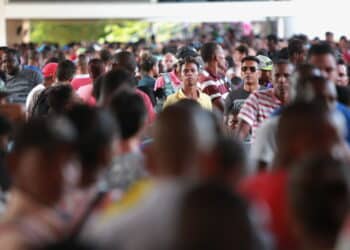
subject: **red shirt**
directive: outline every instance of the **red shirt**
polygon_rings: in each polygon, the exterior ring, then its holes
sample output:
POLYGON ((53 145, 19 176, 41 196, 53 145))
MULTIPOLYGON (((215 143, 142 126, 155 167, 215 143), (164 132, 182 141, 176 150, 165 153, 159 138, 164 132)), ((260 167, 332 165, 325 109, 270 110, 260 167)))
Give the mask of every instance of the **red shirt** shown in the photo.
POLYGON ((276 243, 277 249, 284 250, 293 250, 298 249, 295 238, 291 230, 290 219, 288 212, 287 187, 288 173, 284 170, 273 171, 273 172, 257 174, 257 175, 244 179, 240 184, 239 188, 242 193, 248 200, 253 202, 266 208, 270 219, 269 224, 269 228, 276 238, 276 243))
POLYGON ((94 106, 96 105, 96 101, 94 97, 92 95, 93 90, 93 86, 92 84, 88 84, 88 85, 83 86, 78 89, 76 93, 83 101, 89 105, 94 106))
POLYGON ((71 82, 71 84, 74 90, 78 90, 81 87, 92 83, 92 81, 88 74, 86 75, 79 75, 75 76, 71 82))
POLYGON ((151 123, 155 120, 156 115, 154 110, 153 107, 152 103, 148 95, 142 91, 136 88, 135 90, 137 94, 141 96, 143 99, 147 110, 148 116, 148 122, 151 123))
POLYGON ((227 96, 229 91, 225 84, 225 82, 223 78, 210 72, 208 69, 204 69, 199 76, 200 87, 201 91, 210 96, 210 97, 212 101, 218 98, 223 98, 224 100, 227 96))

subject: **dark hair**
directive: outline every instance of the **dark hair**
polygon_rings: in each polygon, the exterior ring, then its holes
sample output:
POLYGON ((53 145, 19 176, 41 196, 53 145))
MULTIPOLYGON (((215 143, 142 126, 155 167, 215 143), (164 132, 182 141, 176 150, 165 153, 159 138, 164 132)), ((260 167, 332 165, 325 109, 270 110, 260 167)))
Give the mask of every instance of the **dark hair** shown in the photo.
POLYGON ((91 107, 83 104, 79 104, 73 106, 66 114, 69 120, 71 121, 77 132, 77 142, 76 146, 83 167, 94 168, 99 168, 98 163, 99 153, 107 147, 113 140, 114 136, 117 131, 114 119, 111 116, 108 112, 99 109, 95 107, 91 107))
POLYGON ((279 58, 274 62, 273 61, 273 65, 288 65, 292 63, 289 61, 287 60, 289 59, 279 58))
POLYGON ((59 145, 68 144, 70 145, 74 143, 76 138, 76 133, 74 129, 69 121, 61 117, 46 117, 44 118, 35 118, 31 119, 26 123, 22 125, 15 131, 14 140, 14 144, 13 151, 18 153, 22 151, 32 147, 37 148, 44 150, 48 152, 54 152, 59 145))
POLYGON ((301 40, 296 38, 292 38, 294 39, 289 40, 288 45, 288 54, 289 58, 293 56, 295 54, 299 54, 303 52, 304 50, 304 42, 301 40))
POLYGON ((4 49, 5 53, 5 54, 9 54, 14 56, 18 62, 18 64, 21 64, 21 61, 19 51, 15 49, 11 48, 7 48, 5 51, 4 49))
POLYGON ((276 136, 277 140, 276 141, 278 152, 276 160, 282 165, 287 168, 291 167, 290 163, 295 161, 298 156, 291 154, 290 150, 297 142, 300 138, 304 138, 304 146, 309 148, 303 152, 304 155, 320 149, 324 144, 323 143, 331 137, 332 142, 336 142, 337 138, 330 131, 331 127, 326 105, 323 103, 313 101, 311 102, 299 101, 284 108, 279 119, 276 136), (294 131, 291 135, 290 131, 294 131), (314 138, 318 138, 317 142, 314 138))
POLYGON ((28 59, 36 61, 39 61, 40 55, 36 50, 30 50, 28 54, 28 59))
POLYGON ((0 114, 0 136, 8 134, 12 131, 12 124, 5 116, 0 114))
POLYGON ((88 59, 86 55, 85 54, 81 54, 78 56, 78 60, 77 65, 81 67, 87 66, 88 62, 88 59))
POLYGON ((268 57, 268 50, 267 50, 263 48, 259 50, 258 50, 256 54, 256 56, 261 55, 268 57))
POLYGON ((277 60, 280 59, 288 60, 289 58, 289 54, 288 47, 286 47, 282 48, 278 53, 278 56, 277 60))
POLYGON ((124 69, 117 69, 109 72, 104 75, 102 79, 100 90, 100 97, 103 97, 106 101, 112 95, 119 89, 123 86, 130 86, 132 79, 130 72, 124 69))
POLYGON ((49 57, 45 63, 45 65, 49 63, 59 63, 60 62, 59 58, 55 57, 50 57, 50 59, 49 57))
POLYGON ((112 61, 113 67, 112 65, 113 70, 122 68, 122 69, 126 70, 133 75, 135 74, 135 72, 137 65, 135 57, 131 52, 127 51, 122 51, 117 53, 112 57, 112 61))
POLYGON ((320 42, 320 43, 312 45, 310 49, 309 48, 308 57, 309 60, 311 56, 316 55, 322 55, 329 54, 335 57, 335 55, 334 51, 331 46, 327 43, 323 42, 320 42))
MULTIPOLYGON (((221 136, 218 141, 216 147, 216 151, 218 155, 219 164, 224 172, 225 175, 226 171, 231 171, 233 166, 234 167, 239 167, 237 166, 244 168, 246 161, 246 154, 242 144, 238 141, 234 139, 229 137, 225 137, 221 136)), ((240 172, 243 172, 244 169, 236 169, 240 172)))
POLYGON ((64 113, 67 109, 67 105, 71 104, 73 96, 74 93, 72 88, 71 85, 61 84, 59 85, 51 86, 51 87, 46 90, 48 90, 47 95, 47 99, 49 107, 49 113, 60 114, 64 113))
POLYGON ((108 49, 104 49, 100 51, 100 58, 104 64, 106 64, 111 60, 112 56, 109 50, 108 49))
POLYGON ((200 51, 201 55, 202 58, 204 62, 208 63, 208 62, 212 61, 213 58, 215 54, 218 47, 218 44, 215 42, 208 42, 203 45, 200 51))
POLYGON ((347 216, 350 205, 350 187, 349 183, 350 179, 348 166, 343 162, 329 155, 322 155, 318 154, 307 158, 295 165, 291 171, 289 183, 289 198, 292 212, 297 219, 302 225, 307 234, 313 238, 321 239, 328 244, 327 248, 334 248, 336 241, 338 235, 347 216))
POLYGON ((245 45, 240 45, 236 47, 235 50, 241 53, 246 55, 247 56, 248 56, 249 50, 247 46, 245 45))
POLYGON ((59 242, 51 243, 47 244, 47 245, 36 248, 35 250, 78 250, 95 250, 97 249, 95 245, 88 243, 89 244, 82 242, 77 242, 75 239, 74 241, 70 240, 64 240, 59 242))
POLYGON ((341 103, 349 107, 350 105, 350 87, 348 86, 340 86, 336 85, 337 95, 337 100, 341 103))
POLYGON ((177 243, 177 249, 190 250, 204 250, 202 249, 215 250, 236 249, 245 250, 260 249, 256 248, 259 243, 254 235, 254 231, 249 216, 248 207, 245 201, 221 184, 215 183, 204 183, 195 187, 185 195, 180 211, 179 231, 175 234, 179 237, 176 241, 177 243))
POLYGON ((74 63, 72 61, 68 60, 64 60, 64 61, 59 62, 57 69, 57 77, 58 81, 69 81, 73 78, 76 71, 76 67, 74 63))
POLYGON ((271 34, 266 37, 268 41, 271 41, 275 43, 276 45, 278 43, 278 39, 277 35, 273 34, 271 34))
POLYGON ((8 49, 8 47, 6 46, 0 46, 0 51, 2 51, 6 52, 8 49))
POLYGON ((157 64, 157 59, 153 55, 146 53, 144 53, 141 58, 141 60, 140 67, 142 71, 147 72, 151 71, 153 67, 157 64))
POLYGON ((101 75, 94 80, 93 85, 92 96, 97 100, 99 100, 100 96, 101 88, 104 77, 104 74, 101 75))
POLYGON ((133 136, 141 129, 145 122, 147 117, 147 111, 143 99, 138 94, 131 91, 123 90, 125 91, 120 91, 114 94, 110 101, 109 108, 111 112, 114 117, 118 122, 120 127, 122 139, 128 139, 133 136))
POLYGON ((259 65, 260 62, 258 58, 254 56, 248 56, 244 57, 241 61, 242 65, 245 61, 254 61, 259 65))
POLYGON ((98 78, 104 71, 104 67, 103 62, 101 59, 93 58, 95 59, 91 59, 88 63, 89 70, 92 77, 94 79, 98 78))
POLYGON ((235 67, 235 64, 233 59, 231 55, 227 55, 225 58, 228 68, 232 68, 235 67))
POLYGON ((195 57, 199 56, 198 52, 197 51, 194 47, 190 46, 184 46, 179 49, 178 50, 176 54, 176 58, 179 59, 184 59, 186 57, 195 57))
POLYGON ((179 66, 180 70, 182 69, 183 65, 188 64, 194 64, 196 65, 198 70, 200 69, 200 65, 196 58, 192 57, 185 57, 184 59, 180 60, 179 61, 179 66))
POLYGON ((345 61, 342 59, 338 59, 337 61, 337 65, 346 65, 345 61))

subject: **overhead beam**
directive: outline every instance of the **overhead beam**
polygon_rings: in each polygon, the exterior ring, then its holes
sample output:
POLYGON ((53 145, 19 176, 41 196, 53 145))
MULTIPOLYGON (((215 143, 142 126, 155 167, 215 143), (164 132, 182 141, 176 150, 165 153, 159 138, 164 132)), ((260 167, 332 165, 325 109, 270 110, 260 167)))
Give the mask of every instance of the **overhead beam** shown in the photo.
POLYGON ((286 1, 248 2, 241 2, 181 3, 120 3, 100 2, 96 1, 96 3, 61 3, 57 2, 49 3, 8 3, 5 7, 5 18, 8 19, 116 19, 120 18, 125 19, 150 19, 187 22, 214 21, 221 21, 260 20, 268 16, 275 17, 292 16, 294 13, 293 2, 286 1))

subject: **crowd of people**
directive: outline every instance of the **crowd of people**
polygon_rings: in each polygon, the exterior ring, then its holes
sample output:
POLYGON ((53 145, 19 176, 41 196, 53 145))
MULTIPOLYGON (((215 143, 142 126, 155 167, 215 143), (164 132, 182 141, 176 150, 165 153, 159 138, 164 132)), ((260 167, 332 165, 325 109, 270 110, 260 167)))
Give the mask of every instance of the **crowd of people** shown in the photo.
POLYGON ((229 249, 250 250, 295 250, 299 249, 340 250, 350 249, 350 88, 349 83, 350 43, 344 35, 336 42, 333 33, 327 32, 324 39, 309 39, 304 35, 296 35, 285 41, 272 34, 265 37, 255 36, 238 39, 230 29, 220 41, 204 35, 197 41, 174 40, 161 44, 143 41, 127 44, 84 45, 80 43, 73 43, 62 48, 52 44, 23 44, 0 48, 0 249, 12 250, 86 249, 95 250, 225 250, 229 249))

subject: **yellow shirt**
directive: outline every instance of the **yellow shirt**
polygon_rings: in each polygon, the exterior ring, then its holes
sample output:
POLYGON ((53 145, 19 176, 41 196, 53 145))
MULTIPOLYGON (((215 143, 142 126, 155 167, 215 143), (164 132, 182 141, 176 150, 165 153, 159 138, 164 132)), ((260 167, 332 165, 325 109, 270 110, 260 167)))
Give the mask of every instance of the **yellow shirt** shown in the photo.
MULTIPOLYGON (((177 102, 181 100, 181 99, 185 99, 188 98, 183 92, 182 88, 180 88, 177 92, 171 95, 169 95, 164 103, 163 108, 164 108, 177 102)), ((212 109, 212 103, 210 97, 206 94, 198 90, 199 95, 198 99, 195 100, 204 108, 211 111, 212 109)))

